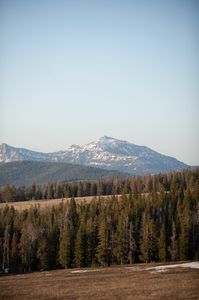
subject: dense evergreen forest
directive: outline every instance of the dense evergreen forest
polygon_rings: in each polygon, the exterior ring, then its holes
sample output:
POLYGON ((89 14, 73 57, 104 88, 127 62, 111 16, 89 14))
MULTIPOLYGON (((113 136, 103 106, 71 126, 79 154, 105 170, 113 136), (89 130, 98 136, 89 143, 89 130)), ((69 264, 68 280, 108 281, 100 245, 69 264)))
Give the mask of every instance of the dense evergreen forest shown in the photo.
POLYGON ((87 180, 82 181, 64 182, 51 183, 39 185, 34 184, 27 186, 21 185, 23 186, 7 185, 0 188, 0 202, 7 202, 24 201, 35 200, 80 197, 89 196, 112 195, 134 193, 132 194, 141 193, 147 193, 164 191, 166 192, 174 189, 180 185, 184 190, 191 185, 193 180, 197 185, 199 168, 192 171, 188 170, 180 172, 173 172, 165 174, 139 176, 126 178, 121 178, 117 177, 109 179, 103 179, 87 181, 87 180))
MULTIPOLYGON (((108 266, 114 264, 130 264, 134 263, 156 261, 199 260, 199 168, 191 171, 186 171, 153 176, 135 177, 125 180, 115 179, 107 181, 49 184, 40 194, 41 198, 56 198, 68 196, 72 198, 68 203, 42 210, 38 207, 32 207, 31 209, 20 212, 9 206, 0 209, 0 265, 2 270, 9 268, 11 272, 23 272, 61 268, 97 266, 108 266), (93 195, 93 199, 89 202, 78 203, 77 195, 81 196, 88 195, 93 195), (108 199, 99 197, 105 194, 113 194, 108 199), (116 195, 122 193, 121 198, 116 195)), ((24 191, 24 199, 35 199, 38 192, 38 187, 34 185, 24 191)), ((8 200, 4 198, 9 189, 19 192, 15 187, 5 187, 1 192, 1 201, 8 200)), ((9 201, 22 199, 17 198, 15 194, 9 201)))

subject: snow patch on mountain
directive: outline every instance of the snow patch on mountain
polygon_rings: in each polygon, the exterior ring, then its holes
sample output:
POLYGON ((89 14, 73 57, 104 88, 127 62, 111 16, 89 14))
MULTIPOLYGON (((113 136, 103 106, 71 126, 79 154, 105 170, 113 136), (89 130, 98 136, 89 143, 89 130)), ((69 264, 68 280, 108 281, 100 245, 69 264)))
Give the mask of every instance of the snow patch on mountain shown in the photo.
POLYGON ((86 165, 98 167, 110 170, 117 170, 137 175, 138 174, 153 173, 162 172, 187 168, 188 166, 172 157, 166 156, 159 153, 145 146, 140 146, 121 140, 115 139, 111 137, 104 136, 99 139, 90 143, 81 146, 77 145, 71 145, 67 150, 50 153, 44 153, 32 151, 21 148, 16 148, 3 144, 0 147, 0 162, 3 163, 12 161, 27 160, 47 161, 58 162, 68 162, 70 163, 86 165))

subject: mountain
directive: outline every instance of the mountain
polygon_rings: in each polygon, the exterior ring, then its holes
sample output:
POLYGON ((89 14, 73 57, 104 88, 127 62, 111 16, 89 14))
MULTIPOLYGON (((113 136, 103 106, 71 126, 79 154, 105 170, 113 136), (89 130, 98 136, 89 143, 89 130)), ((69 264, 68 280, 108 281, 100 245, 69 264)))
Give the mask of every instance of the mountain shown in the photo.
POLYGON ((65 162, 97 167, 109 170, 116 170, 136 175, 140 175, 148 173, 152 174, 160 172, 164 172, 189 168, 189 166, 172 157, 161 154, 145 146, 140 146, 124 141, 105 136, 98 140, 82 146, 75 145, 69 146, 68 150, 50 153, 44 153, 32 151, 21 148, 16 148, 3 144, 0 147, 0 163, 15 161, 31 160, 36 161, 61 162, 65 162))
POLYGON ((44 184, 50 182, 64 181, 85 180, 96 180, 101 178, 105 179, 118 176, 123 177, 128 176, 117 171, 110 171, 98 168, 91 167, 87 166, 77 165, 66 163, 47 162, 35 161, 14 161, 16 162, 11 162, 0 165, 0 186, 4 186, 10 184, 21 185, 40 184, 44 184))
POLYGON ((60 158, 69 162, 75 163, 77 162, 84 165, 89 165, 106 169, 117 170, 135 175, 140 175, 148 173, 152 174, 160 172, 165 172, 173 170, 177 170, 182 169, 190 167, 189 166, 171 157, 163 155, 144 146, 140 146, 127 142, 105 136, 94 142, 81 146, 76 145, 72 145, 67 151, 63 152, 59 152, 60 158))
POLYGON ((35 161, 51 161, 49 154, 38 152, 22 148, 15 148, 4 143, 0 145, 0 163, 4 163, 16 161, 32 160, 35 161))

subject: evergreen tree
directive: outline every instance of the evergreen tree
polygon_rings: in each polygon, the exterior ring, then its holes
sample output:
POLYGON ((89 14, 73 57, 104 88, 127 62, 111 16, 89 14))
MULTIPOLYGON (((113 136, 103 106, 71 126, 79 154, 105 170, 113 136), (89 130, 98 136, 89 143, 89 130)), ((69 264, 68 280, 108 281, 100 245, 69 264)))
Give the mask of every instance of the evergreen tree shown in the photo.
POLYGON ((78 267, 83 267, 87 266, 87 240, 86 229, 84 221, 83 220, 80 224, 79 228, 77 232, 75 244, 75 266, 78 267))
POLYGON ((4 238, 3 253, 3 264, 2 269, 5 270, 5 269, 10 268, 10 246, 11 232, 11 228, 10 224, 7 224, 5 230, 4 238))
POLYGON ((101 266, 106 266, 108 263, 108 242, 107 229, 107 225, 106 220, 104 215, 100 221, 99 228, 98 238, 99 242, 97 249, 97 257, 98 261, 101 266))
POLYGON ((72 265, 72 257, 71 253, 73 250, 71 246, 71 241, 72 243, 71 236, 71 231, 70 226, 68 222, 66 222, 62 232, 60 232, 59 250, 59 263, 65 268, 71 267, 72 265))
POLYGON ((142 239, 140 248, 141 250, 141 255, 140 257, 141 261, 145 262, 156 261, 158 258, 158 245, 156 228, 155 224, 153 220, 154 219, 146 219, 145 215, 143 216, 142 225, 142 239))
POLYGON ((40 266, 41 270, 45 270, 48 269, 48 263, 49 253, 48 240, 44 237, 42 237, 39 241, 38 249, 37 254, 38 259, 39 257, 40 262, 40 266))
POLYGON ((94 219, 92 219, 90 218, 87 223, 87 231, 86 229, 87 235, 87 261, 89 266, 96 265, 97 263, 97 255, 98 237, 98 232, 97 219, 95 216, 94 219))
POLYGON ((50 229, 48 237, 48 266, 50 269, 55 268, 58 266, 58 262, 59 244, 59 232, 58 228, 56 224, 53 224, 53 225, 50 229))
POLYGON ((54 191, 53 184, 49 183, 48 182, 47 191, 46 198, 49 199, 53 199, 54 197, 54 191))
POLYGON ((15 231, 12 237, 11 248, 11 271, 15 273, 15 272, 19 271, 19 256, 18 241, 19 243, 18 239, 17 234, 15 231))
POLYGON ((178 257, 178 247, 177 242, 176 227, 174 220, 172 224, 172 229, 171 244, 169 248, 170 255, 171 257, 171 261, 176 261, 178 257))
POLYGON ((165 229, 164 225, 162 225, 160 230, 160 234, 158 242, 158 252, 159 260, 165 262, 167 261, 167 249, 166 236, 165 229))
POLYGON ((30 201, 31 200, 35 200, 36 198, 36 185, 34 184, 30 187, 29 196, 30 201))
POLYGON ((136 244, 134 228, 132 221, 130 222, 129 233, 129 246, 128 259, 130 264, 133 264, 135 262, 136 258, 137 245, 136 244))
POLYGON ((37 251, 38 231, 37 231, 35 226, 31 223, 25 223, 22 227, 20 242, 19 246, 20 250, 20 254, 22 265, 23 271, 29 271, 34 270, 36 269, 37 259, 37 251))
POLYGON ((179 256, 180 260, 184 260, 192 258, 190 256, 191 253, 189 253, 190 235, 190 223, 189 208, 187 205, 183 210, 180 222, 180 226, 179 243, 179 256))

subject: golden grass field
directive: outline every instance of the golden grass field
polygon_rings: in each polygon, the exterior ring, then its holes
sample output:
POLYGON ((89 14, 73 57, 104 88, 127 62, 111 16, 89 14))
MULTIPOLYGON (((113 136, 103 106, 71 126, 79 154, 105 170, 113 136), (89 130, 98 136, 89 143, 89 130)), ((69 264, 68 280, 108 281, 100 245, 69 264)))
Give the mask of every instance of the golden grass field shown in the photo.
POLYGON ((15 300, 52 299, 70 300, 81 299, 87 300, 108 299, 134 300, 159 299, 165 300, 166 299, 174 300, 183 299, 199 299, 199 269, 174 267, 164 271, 160 271, 148 268, 158 264, 139 264, 133 265, 118 266, 106 268, 70 269, 39 272, 17 275, 4 275, 0 276, 0 300, 9 299, 15 300))
MULTIPOLYGON (((12 205, 16 210, 20 211, 31 208, 31 207, 38 206, 42 209, 46 207, 50 207, 58 205, 63 202, 64 203, 65 203, 71 200, 71 198, 63 198, 61 199, 46 199, 38 200, 22 201, 16 202, 0 203, 0 209, 6 206, 7 205, 11 207, 12 205)), ((96 196, 89 196, 87 197, 79 197, 75 198, 79 203, 82 202, 90 202, 96 196)), ((112 197, 112 195, 108 196, 100 196, 101 199, 103 199, 112 197)), ((119 197, 121 197, 121 195, 116 196, 119 197)), ((97 198, 99 198, 98 196, 97 198)))

